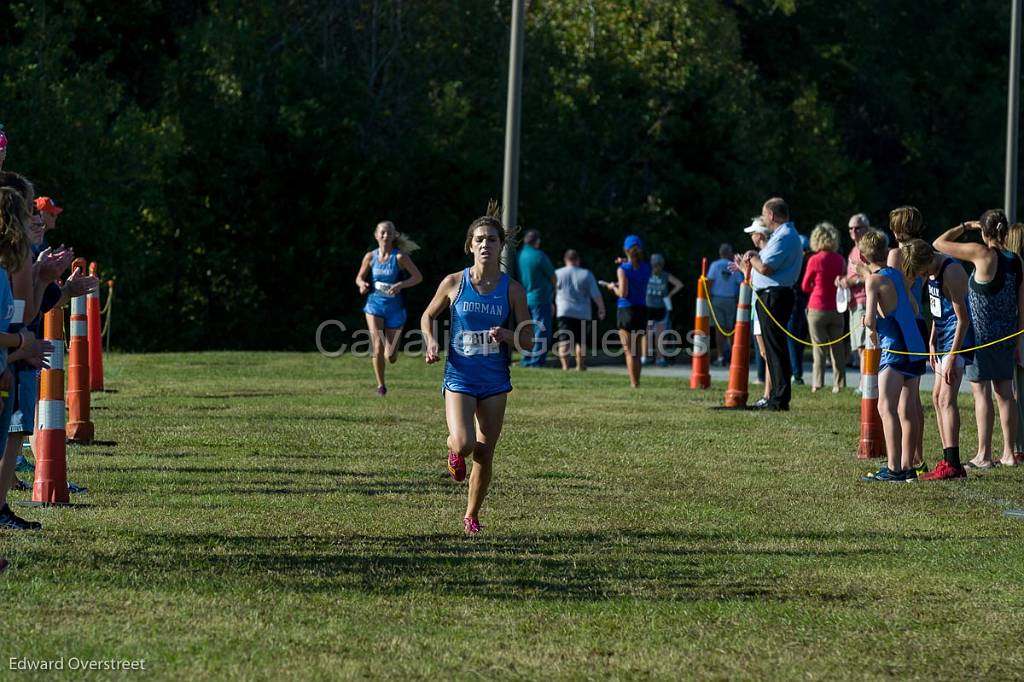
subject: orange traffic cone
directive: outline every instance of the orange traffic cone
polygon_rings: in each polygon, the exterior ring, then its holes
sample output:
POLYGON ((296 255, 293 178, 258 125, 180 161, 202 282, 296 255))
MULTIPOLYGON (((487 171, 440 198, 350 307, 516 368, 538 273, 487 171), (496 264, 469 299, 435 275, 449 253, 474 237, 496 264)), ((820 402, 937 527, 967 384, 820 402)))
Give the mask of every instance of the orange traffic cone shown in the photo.
POLYGON ((40 377, 40 392, 37 410, 36 459, 32 505, 65 505, 69 503, 69 493, 66 466, 64 371, 63 309, 55 308, 46 313, 44 320, 44 338, 52 343, 53 349, 48 355, 48 368, 42 370, 40 377))
POLYGON ((750 349, 751 341, 751 313, 752 291, 748 270, 740 288, 732 346, 732 352, 730 366, 729 385, 725 395, 725 408, 745 408, 748 400, 750 349))
MULTIPOLYGON (((84 444, 92 444, 95 434, 94 425, 90 419, 90 345, 87 330, 86 296, 76 296, 71 300, 70 340, 67 397, 68 412, 67 437, 72 442, 84 444)), ((73 269, 84 271, 86 263, 84 259, 76 259, 73 265, 73 269)))
POLYGON ((693 335, 693 347, 690 385, 692 389, 705 389, 710 387, 710 360, 709 356, 710 340, 709 334, 710 326, 708 301, 705 295, 703 283, 707 270, 707 259, 703 258, 701 276, 698 281, 695 320, 693 335))
POLYGON ((862 396, 861 407, 861 431, 857 456, 861 460, 887 456, 881 420, 878 410, 878 398, 879 392, 878 375, 881 352, 869 338, 863 353, 863 361, 861 385, 862 396))
MULTIPOLYGON (((97 290, 87 294, 88 342, 89 390, 94 391, 104 391, 103 364, 103 354, 101 334, 101 313, 98 287, 97 290)), ((94 261, 89 267, 89 274, 98 277, 98 265, 94 261)))

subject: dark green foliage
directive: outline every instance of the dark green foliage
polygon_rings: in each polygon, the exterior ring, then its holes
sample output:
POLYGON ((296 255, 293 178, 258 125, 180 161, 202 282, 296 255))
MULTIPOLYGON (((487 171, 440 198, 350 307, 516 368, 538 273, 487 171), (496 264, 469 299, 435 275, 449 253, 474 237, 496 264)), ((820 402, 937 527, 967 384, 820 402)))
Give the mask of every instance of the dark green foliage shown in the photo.
MULTIPOLYGON (((460 267, 463 229, 500 193, 508 39, 509 0, 167 0, 120 4, 106 0, 34 1, 0 6, 0 116, 12 139, 6 168, 23 172, 67 208, 56 240, 73 244, 119 282, 113 342, 124 349, 311 348, 317 323, 330 317, 361 326, 360 301, 352 282, 376 221, 389 218, 426 248, 414 255, 427 281, 407 294, 413 324, 441 276, 460 267)), ((609 276, 623 234, 635 231, 668 257, 670 270, 691 283, 701 255, 711 256, 724 238, 745 247, 741 228, 770 194, 786 196, 801 230, 863 210, 879 224, 895 204, 916 203, 934 230, 1001 203, 1008 10, 1003 2, 852 2, 532 0, 527 15, 520 221, 544 232, 544 247, 556 260, 566 247, 576 247, 600 276, 609 276)))

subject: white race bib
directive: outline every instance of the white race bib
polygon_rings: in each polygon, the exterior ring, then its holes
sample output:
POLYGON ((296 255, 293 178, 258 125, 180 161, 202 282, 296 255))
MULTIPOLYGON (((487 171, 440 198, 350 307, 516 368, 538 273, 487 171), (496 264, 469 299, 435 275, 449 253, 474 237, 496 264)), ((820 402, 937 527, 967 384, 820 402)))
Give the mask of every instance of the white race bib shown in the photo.
POLYGON ((940 319, 942 316, 942 302, 939 288, 936 281, 934 279, 929 282, 929 297, 930 311, 933 318, 940 319))
POLYGON ((392 284, 384 282, 376 281, 374 285, 376 292, 381 295, 388 297, 393 297, 394 295, 390 293, 390 289, 392 284))
POLYGON ((21 299, 15 299, 13 302, 13 306, 10 322, 13 324, 19 324, 24 322, 25 300, 21 299))
POLYGON ((472 356, 496 354, 500 352, 500 344, 492 341, 490 336, 490 332, 486 330, 484 331, 468 331, 462 332, 461 338, 457 340, 456 348, 463 356, 472 356))

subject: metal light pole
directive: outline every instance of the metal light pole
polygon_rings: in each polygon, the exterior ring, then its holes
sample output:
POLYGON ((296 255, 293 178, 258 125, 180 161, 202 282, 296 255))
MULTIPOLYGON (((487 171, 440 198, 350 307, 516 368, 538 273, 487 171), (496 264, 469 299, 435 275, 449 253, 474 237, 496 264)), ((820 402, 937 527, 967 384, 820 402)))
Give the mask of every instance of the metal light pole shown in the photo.
MULTIPOLYGON (((523 47, 524 35, 524 0, 513 0, 511 28, 504 162, 503 197, 503 223, 507 226, 517 225, 518 181, 520 136, 523 47)), ((516 251, 513 245, 506 243, 502 257, 502 269, 514 276, 516 251)))
POLYGON ((1021 61, 1021 24, 1022 0, 1012 0, 1009 66, 1008 109, 1007 118, 1007 143, 1004 198, 1004 208, 1010 223, 1016 222, 1018 175, 1019 92, 1021 61))

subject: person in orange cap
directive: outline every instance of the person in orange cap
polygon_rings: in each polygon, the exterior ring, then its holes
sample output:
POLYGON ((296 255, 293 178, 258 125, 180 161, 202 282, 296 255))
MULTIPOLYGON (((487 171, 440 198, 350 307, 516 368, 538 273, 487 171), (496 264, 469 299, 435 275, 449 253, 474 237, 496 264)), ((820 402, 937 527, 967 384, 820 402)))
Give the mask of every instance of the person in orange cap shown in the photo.
POLYGON ((56 228, 57 217, 62 213, 63 209, 57 205, 53 199, 47 196, 40 196, 35 199, 35 204, 36 210, 41 218, 44 227, 42 240, 38 242, 34 242, 32 249, 34 258, 48 247, 46 242, 45 235, 56 228))
MULTIPOLYGON (((98 288, 98 278, 76 269, 61 287, 54 282, 67 268, 74 256, 73 250, 61 247, 55 250, 45 244, 45 233, 55 228, 57 216, 63 211, 50 197, 35 197, 33 216, 28 232, 34 266, 33 296, 38 303, 38 314, 31 319, 25 318, 25 325, 38 339, 43 337, 43 315, 52 308, 62 307, 73 297, 88 293, 98 288)), ((28 437, 32 453, 35 453, 34 433, 36 404, 38 400, 39 365, 21 360, 10 363, 14 381, 11 393, 14 407, 4 456, 16 456, 16 471, 29 472, 34 471, 34 466, 23 454, 24 438, 28 437)), ((14 489, 28 490, 29 486, 16 478, 12 481, 14 489)))

